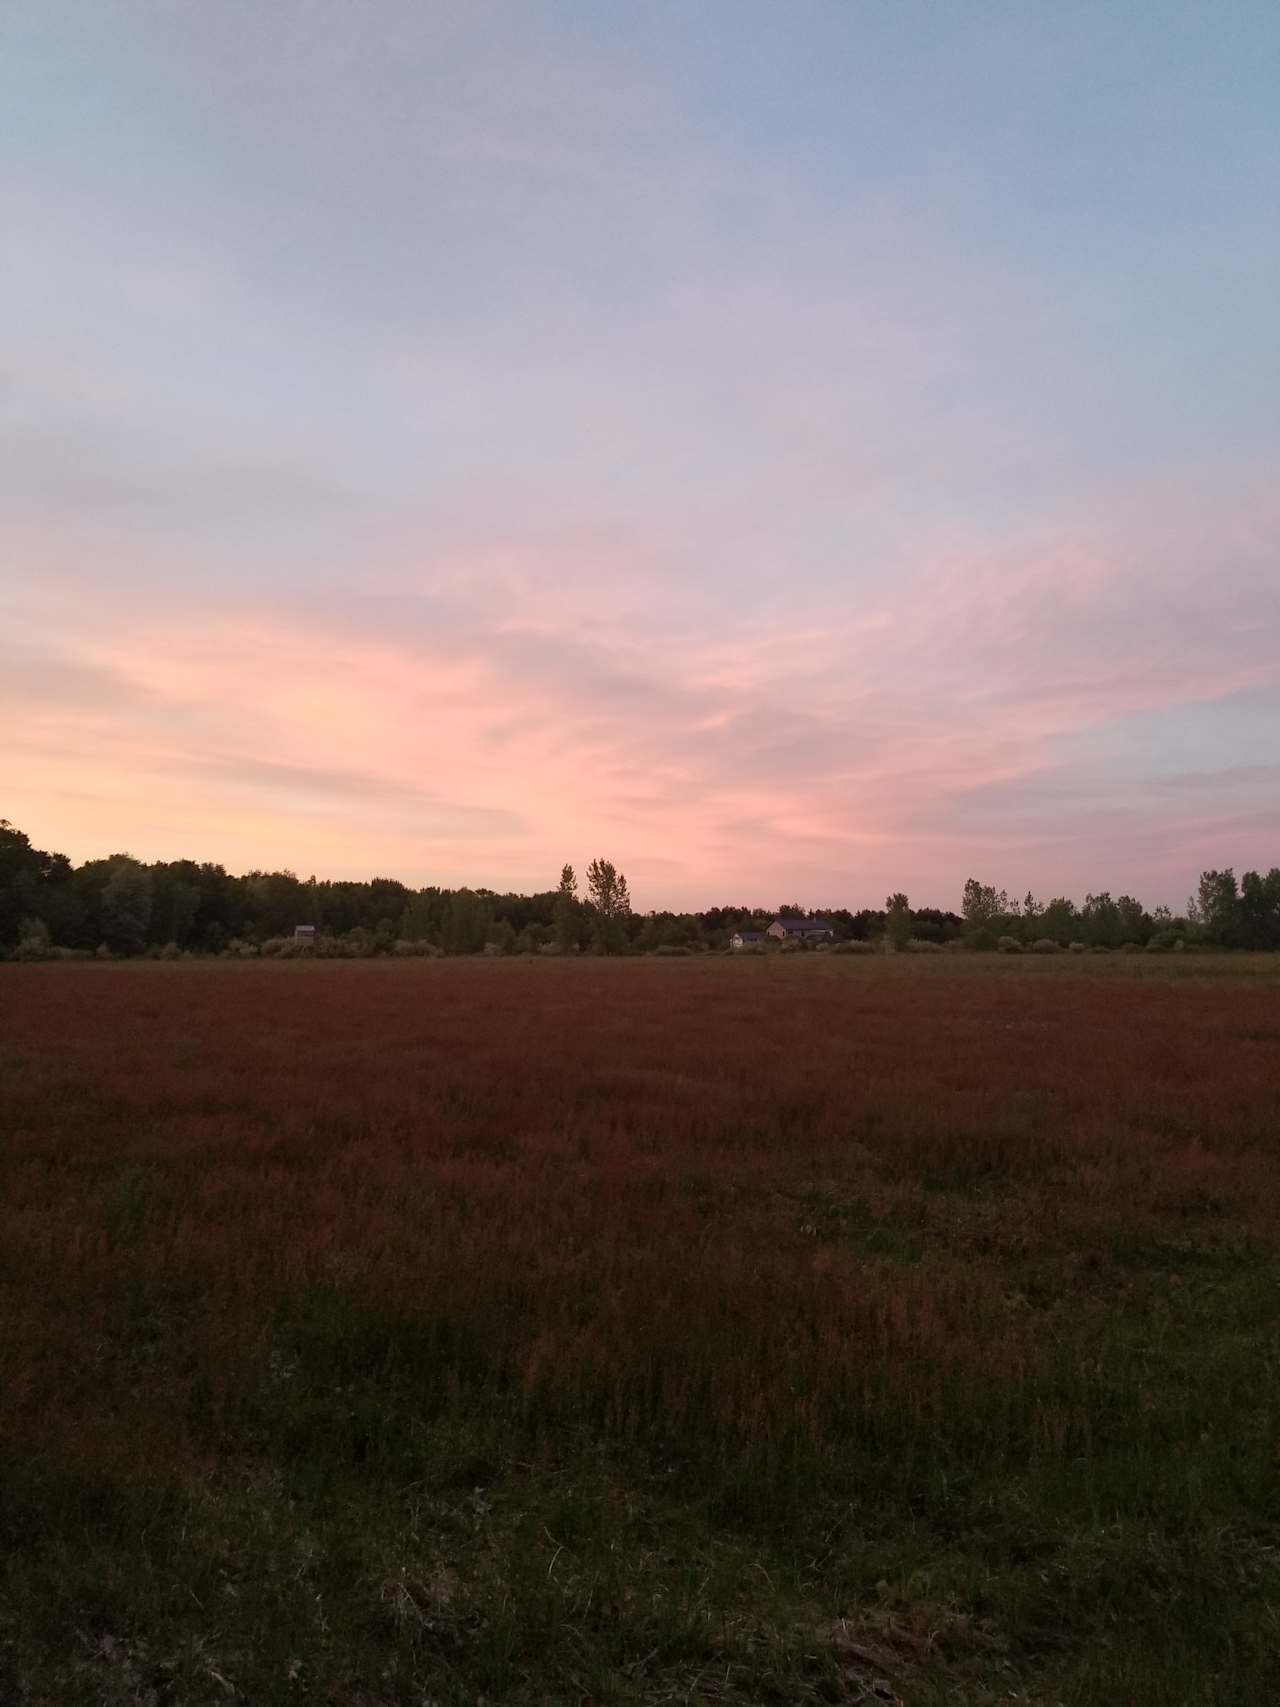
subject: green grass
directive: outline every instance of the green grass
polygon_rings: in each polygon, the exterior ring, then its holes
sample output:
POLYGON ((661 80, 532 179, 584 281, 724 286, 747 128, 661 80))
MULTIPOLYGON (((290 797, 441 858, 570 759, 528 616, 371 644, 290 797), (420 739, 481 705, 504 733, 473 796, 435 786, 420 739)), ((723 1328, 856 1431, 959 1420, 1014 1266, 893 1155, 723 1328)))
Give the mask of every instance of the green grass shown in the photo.
POLYGON ((1280 1175, 1280 1005, 1274 958, 823 959, 773 961, 11 967, 0 977, 0 1456, 0 1702, 97 1707, 294 1704, 778 1702, 1252 1704, 1280 1699, 1280 1175))

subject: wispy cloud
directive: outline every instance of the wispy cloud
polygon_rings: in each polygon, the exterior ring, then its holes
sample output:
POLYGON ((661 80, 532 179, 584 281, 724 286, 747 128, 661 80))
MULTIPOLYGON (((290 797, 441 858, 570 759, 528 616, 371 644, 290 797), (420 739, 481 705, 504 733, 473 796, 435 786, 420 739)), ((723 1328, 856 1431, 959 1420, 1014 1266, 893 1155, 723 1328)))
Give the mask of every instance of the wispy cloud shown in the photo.
POLYGON ((724 897, 876 900, 890 886, 949 902, 969 871, 1039 888, 1128 887, 1176 901, 1202 859, 1274 862, 1280 817, 1267 742, 1280 706, 1276 281, 1274 99, 1259 56, 1206 16, 1171 29, 1127 17, 1100 46, 1078 20, 1016 14, 952 23, 929 9, 802 8, 802 23, 750 5, 636 9, 486 4, 456 13, 389 1, 373 28, 340 3, 149 14, 55 0, 24 9, 0 74, 11 137, 0 187, 13 254, 0 315, 0 741, 5 813, 78 856, 107 848, 527 887, 602 849, 632 872, 642 904, 724 897))
POLYGON ((1212 825, 1243 840, 1220 857, 1266 858, 1265 838, 1280 831, 1272 772, 1223 747, 1218 767, 1144 781, 1127 768, 1122 732, 1136 720, 1172 729, 1188 709, 1249 693, 1280 717, 1280 666, 1268 641, 1277 615, 1266 525, 1239 524, 1210 577, 1196 568, 1217 511, 1265 516, 1270 492, 1213 483, 1166 502, 1154 530, 1127 501, 1082 529, 1022 542, 999 560, 948 553, 863 610, 848 599, 763 622, 725 612, 713 635, 630 613, 651 582, 627 560, 595 559, 595 576, 614 591, 595 609, 582 582, 567 601, 549 597, 543 573, 519 574, 520 552, 482 551, 469 581, 456 562, 439 591, 207 598, 177 588, 146 612, 112 613, 108 599, 67 598, 53 647, 31 623, 6 672, 10 705, 24 708, 7 767, 14 796, 79 852, 104 821, 82 810, 95 774, 113 777, 107 841, 127 840, 136 803, 167 826, 159 852, 181 851, 194 795, 232 826, 246 813, 275 857, 309 865, 317 827, 346 870, 388 863, 421 880, 532 884, 600 844, 654 876, 653 903, 759 891, 870 897, 899 881, 946 901, 973 861, 999 864, 1001 880, 1065 885, 1089 841, 1111 849, 1116 883, 1176 885, 1212 825), (1126 616, 1158 585, 1163 600, 1136 626, 1126 616))

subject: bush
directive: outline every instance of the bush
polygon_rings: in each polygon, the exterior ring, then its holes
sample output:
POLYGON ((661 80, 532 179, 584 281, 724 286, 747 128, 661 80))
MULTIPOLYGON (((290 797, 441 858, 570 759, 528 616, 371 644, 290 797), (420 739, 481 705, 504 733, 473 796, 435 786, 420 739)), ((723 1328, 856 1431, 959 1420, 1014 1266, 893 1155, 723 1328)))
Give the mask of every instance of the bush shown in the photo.
POLYGON ((969 945, 961 938, 957 937, 948 940, 940 945, 943 952, 951 954, 968 952, 969 945))
MULTIPOLYGON (((341 937, 322 935, 315 939, 313 952, 317 957, 331 959, 360 957, 361 949, 351 936, 341 937)), ((305 945, 300 944, 296 946, 300 954, 305 955, 308 951, 305 945)))
POLYGON ((999 945, 993 932, 984 926, 973 933, 972 942, 972 948, 978 952, 991 952, 996 950, 999 945))
POLYGON ((1145 946, 1145 952, 1149 954, 1164 954, 1169 951, 1163 942, 1152 940, 1145 946))
POLYGON ((542 944, 537 951, 540 955, 547 956, 559 956, 563 951, 561 945, 558 941, 552 941, 542 944))
POLYGON ((408 939, 400 938, 393 942, 391 952, 395 957, 442 957, 444 950, 423 939, 408 939))
POLYGON ((1023 946, 1019 940, 1011 936, 1005 935, 999 938, 996 946, 999 952, 1009 954, 1022 954, 1023 946))
POLYGON ((905 952, 920 954, 938 954, 942 952, 942 946, 939 942, 918 938, 909 938, 905 945, 905 952))
POLYGON ((1142 945, 1136 942, 1128 941, 1121 945, 1120 952, 1128 954, 1138 953, 1142 952, 1142 945))
POLYGON ((1090 949, 1091 954, 1107 954, 1111 952, 1107 946, 1102 944, 1095 944, 1090 949))
POLYGON ((831 944, 830 952, 836 954, 850 954, 869 955, 877 952, 875 945, 868 941, 860 939, 852 939, 845 941, 838 941, 831 944))
POLYGON ((1082 941, 1072 941, 1069 945, 1069 952, 1076 954, 1082 954, 1088 952, 1088 944, 1082 941))
POLYGON ((692 952, 687 946, 674 944, 661 944, 651 952, 656 956, 663 957, 682 957, 689 956, 692 952))
POLYGON ((20 922, 18 943, 12 954, 13 959, 21 961, 39 961, 50 957, 51 949, 50 933, 44 921, 39 918, 27 917, 20 922))
POLYGON ((1055 954, 1059 952, 1059 945, 1055 939, 1042 938, 1036 940, 1031 946, 1031 952, 1039 954, 1055 954))

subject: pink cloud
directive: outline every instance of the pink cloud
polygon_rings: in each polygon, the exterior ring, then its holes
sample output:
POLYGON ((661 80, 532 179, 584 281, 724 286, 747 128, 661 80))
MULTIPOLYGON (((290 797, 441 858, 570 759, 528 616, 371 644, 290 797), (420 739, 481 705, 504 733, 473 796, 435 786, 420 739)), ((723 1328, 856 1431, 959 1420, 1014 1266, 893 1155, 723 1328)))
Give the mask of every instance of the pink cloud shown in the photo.
MULTIPOLYGON (((252 599, 181 594, 118 609, 108 593, 27 585, 3 687, 8 815, 78 857, 126 845, 147 856, 194 854, 347 873, 388 870, 412 880, 526 886, 552 881, 560 862, 605 850, 650 880, 636 898, 651 905, 738 895, 874 902, 891 883, 948 903, 976 860, 999 863, 996 879, 1045 887, 1085 871, 1089 839, 1112 848, 1111 887, 1177 881, 1167 851, 1200 855, 1209 789, 1183 787, 1172 801, 1149 793, 1134 814, 1107 762, 1078 747, 1102 730, 1250 690, 1280 703, 1280 597, 1269 547, 1276 506, 1267 487, 1220 483, 1130 495, 1084 523, 990 548, 929 549, 897 584, 786 615, 742 611, 699 633, 657 611, 645 556, 590 530, 565 547, 565 583, 552 585, 553 546, 514 541, 446 560, 441 574, 390 567, 378 591, 252 599)), ((1249 850, 1280 829, 1273 788, 1270 807, 1242 821, 1249 850)), ((1247 859, 1225 841, 1212 857, 1247 859)))

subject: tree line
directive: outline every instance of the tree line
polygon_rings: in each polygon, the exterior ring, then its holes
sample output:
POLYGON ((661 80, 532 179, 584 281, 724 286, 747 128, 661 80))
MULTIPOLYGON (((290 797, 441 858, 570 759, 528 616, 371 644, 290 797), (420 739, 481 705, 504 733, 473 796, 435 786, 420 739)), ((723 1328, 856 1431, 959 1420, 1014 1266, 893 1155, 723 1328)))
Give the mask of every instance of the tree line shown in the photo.
MULTIPOLYGON (((66 856, 41 850, 20 830, 0 819, 0 952, 30 959, 53 953, 142 954, 293 953, 295 926, 316 928, 315 953, 337 955, 391 953, 685 953, 726 948, 736 930, 762 927, 775 917, 819 917, 794 902, 768 911, 742 904, 687 912, 633 910, 626 878, 611 861, 599 857, 588 865, 581 890, 573 866, 564 865, 556 887, 531 894, 501 893, 485 888, 411 887, 388 877, 360 881, 304 879, 289 871, 230 873, 219 863, 188 860, 143 862, 121 853, 73 866, 66 856)), ((1232 948, 1280 948, 1280 869, 1246 873, 1238 883, 1231 869, 1205 872, 1183 915, 1147 908, 1130 896, 1088 895, 1080 908, 1069 898, 1011 900, 1006 892, 971 879, 965 884, 960 912, 913 907, 903 892, 889 896, 883 908, 823 910, 837 943, 887 943, 898 948, 1071 946, 1106 948, 1203 943, 1232 948)))
POLYGON ((1232 867, 1202 871, 1196 891, 1179 915, 1165 905, 1147 910, 1140 900, 1126 894, 1115 897, 1108 891, 1087 895, 1082 906, 1063 896, 1041 902, 1029 891, 1021 901, 973 878, 966 882, 961 903, 967 938, 978 948, 995 948, 1008 941, 1027 946, 1046 941, 1062 947, 1081 944, 1093 948, 1120 948, 1130 945, 1170 948, 1192 944, 1259 950, 1280 949, 1280 868, 1272 867, 1265 875, 1250 870, 1238 882, 1232 867))

